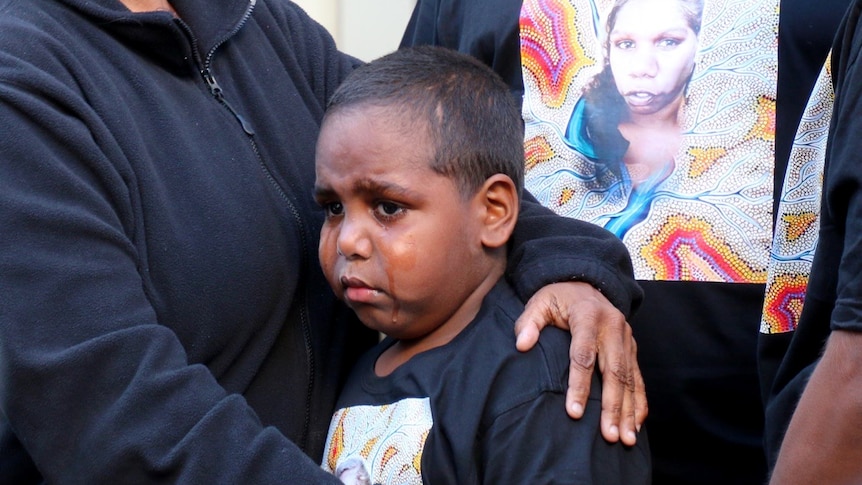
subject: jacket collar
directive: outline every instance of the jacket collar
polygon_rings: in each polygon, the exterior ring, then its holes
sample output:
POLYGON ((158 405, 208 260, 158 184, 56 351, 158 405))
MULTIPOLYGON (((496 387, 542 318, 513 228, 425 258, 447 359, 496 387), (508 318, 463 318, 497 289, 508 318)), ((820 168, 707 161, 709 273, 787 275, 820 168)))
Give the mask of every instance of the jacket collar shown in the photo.
POLYGON ((205 61, 212 51, 237 32, 247 20, 255 6, 256 0, 170 0, 179 15, 181 22, 164 12, 131 13, 119 0, 58 0, 90 17, 113 35, 172 63, 178 65, 186 64, 190 55, 205 61))

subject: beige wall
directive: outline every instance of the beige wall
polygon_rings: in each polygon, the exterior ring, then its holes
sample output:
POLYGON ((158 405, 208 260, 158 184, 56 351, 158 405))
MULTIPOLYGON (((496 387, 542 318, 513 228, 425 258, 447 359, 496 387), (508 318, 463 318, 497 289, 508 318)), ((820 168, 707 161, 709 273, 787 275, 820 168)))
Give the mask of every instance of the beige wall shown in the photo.
POLYGON ((293 0, 331 32, 341 50, 367 61, 396 49, 416 0, 293 0))

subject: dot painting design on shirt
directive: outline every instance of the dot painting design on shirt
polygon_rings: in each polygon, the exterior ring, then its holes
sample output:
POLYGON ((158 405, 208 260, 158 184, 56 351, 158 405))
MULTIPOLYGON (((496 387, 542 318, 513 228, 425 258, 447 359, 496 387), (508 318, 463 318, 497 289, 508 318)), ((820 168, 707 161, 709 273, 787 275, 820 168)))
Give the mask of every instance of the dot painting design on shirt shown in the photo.
POLYGON ((333 417, 326 442, 324 468, 335 474, 346 461, 363 463, 370 477, 371 483, 390 483, 422 485, 421 461, 424 444, 433 424, 429 398, 408 398, 388 405, 376 406, 365 405, 339 409, 333 417))
MULTIPOLYGON (((598 85, 616 83, 617 97, 632 99, 634 107, 648 97, 649 88, 622 88, 622 68, 613 63, 614 52, 632 53, 639 44, 635 33, 622 39, 616 30, 609 35, 606 26, 615 0, 525 0, 521 12, 521 50, 525 90, 523 113, 525 123, 526 187, 545 205, 560 214, 593 222, 614 232, 629 247, 637 279, 766 283, 772 232, 772 205, 777 65, 778 0, 701 0, 703 11, 696 26, 690 21, 689 41, 696 42, 678 113, 678 148, 672 150, 663 165, 641 178, 629 160, 637 143, 625 137, 625 115, 599 94, 598 85)), ((671 27, 656 48, 685 44, 671 27)), ((625 5, 613 17, 617 27, 623 25, 625 5)), ((663 8, 674 8, 672 1, 655 2, 663 8)), ((675 146, 658 140, 651 140, 656 147, 675 146)), ((679 0, 690 5, 698 0, 679 0)))
POLYGON ((830 67, 832 58, 827 58, 802 117, 791 151, 776 219, 775 234, 769 264, 764 305, 760 330, 763 334, 770 334, 790 332, 796 329, 802 310, 810 271, 818 239, 820 207, 827 138, 831 119, 834 97, 830 67))

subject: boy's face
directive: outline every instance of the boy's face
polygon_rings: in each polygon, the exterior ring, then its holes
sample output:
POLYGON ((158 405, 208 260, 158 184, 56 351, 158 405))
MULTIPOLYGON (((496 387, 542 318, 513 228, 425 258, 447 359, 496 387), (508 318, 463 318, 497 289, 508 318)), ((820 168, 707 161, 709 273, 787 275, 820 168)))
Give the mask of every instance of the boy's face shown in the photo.
POLYGON ((348 108, 329 117, 322 128, 317 147, 315 197, 326 213, 319 246, 319 255, 323 270, 335 293, 351 307, 368 327, 400 339, 411 339, 439 335, 444 338, 451 320, 470 322, 475 313, 464 315, 464 305, 484 277, 481 261, 484 257, 480 236, 481 216, 475 197, 467 199, 460 194, 454 181, 431 170, 428 164, 433 154, 432 146, 421 123, 407 122, 392 109, 361 105, 348 108))

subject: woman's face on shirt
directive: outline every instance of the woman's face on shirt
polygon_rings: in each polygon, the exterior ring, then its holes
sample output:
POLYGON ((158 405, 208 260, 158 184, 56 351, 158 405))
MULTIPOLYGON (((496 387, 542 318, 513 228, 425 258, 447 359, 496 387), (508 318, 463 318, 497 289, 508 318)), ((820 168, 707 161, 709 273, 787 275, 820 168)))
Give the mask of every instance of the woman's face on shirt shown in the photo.
POLYGON ((633 0, 620 8, 609 36, 609 59, 616 86, 632 113, 643 114, 656 113, 680 97, 694 67, 694 58, 697 47, 697 35, 692 29, 680 8, 677 0, 633 0))

